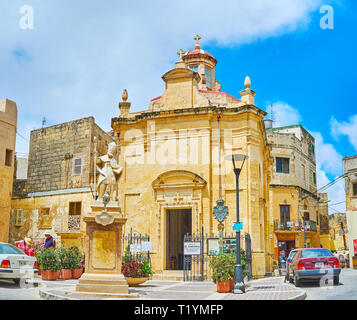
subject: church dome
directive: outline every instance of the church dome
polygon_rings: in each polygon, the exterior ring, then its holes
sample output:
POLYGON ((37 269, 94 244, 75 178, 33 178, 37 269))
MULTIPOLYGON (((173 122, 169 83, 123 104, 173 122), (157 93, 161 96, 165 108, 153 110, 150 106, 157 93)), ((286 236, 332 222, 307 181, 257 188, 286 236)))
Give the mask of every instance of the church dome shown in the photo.
POLYGON ((192 55, 202 54, 210 56, 212 58, 214 58, 212 54, 208 53, 208 52, 201 49, 197 49, 195 50, 191 50, 186 53, 185 56, 192 55))

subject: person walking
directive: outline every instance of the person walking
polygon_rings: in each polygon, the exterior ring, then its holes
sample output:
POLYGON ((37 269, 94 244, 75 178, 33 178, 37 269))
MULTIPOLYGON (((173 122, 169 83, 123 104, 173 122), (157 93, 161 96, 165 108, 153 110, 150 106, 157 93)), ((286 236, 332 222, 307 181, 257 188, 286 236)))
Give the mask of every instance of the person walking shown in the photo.
POLYGON ((56 249, 56 242, 52 236, 51 235, 50 231, 46 231, 44 234, 46 238, 45 241, 45 247, 46 249, 51 248, 56 249))
POLYGON ((25 237, 24 240, 16 241, 15 244, 19 249, 27 255, 32 256, 34 256, 34 251, 32 239, 28 237, 25 237))

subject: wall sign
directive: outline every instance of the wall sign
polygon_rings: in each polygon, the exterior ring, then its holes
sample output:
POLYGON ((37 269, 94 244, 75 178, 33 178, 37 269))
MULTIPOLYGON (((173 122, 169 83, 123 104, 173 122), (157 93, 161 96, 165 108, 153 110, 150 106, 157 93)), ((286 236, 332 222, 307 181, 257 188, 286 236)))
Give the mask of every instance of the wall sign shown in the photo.
POLYGON ((184 255, 200 255, 201 253, 201 243, 199 242, 184 242, 184 255))

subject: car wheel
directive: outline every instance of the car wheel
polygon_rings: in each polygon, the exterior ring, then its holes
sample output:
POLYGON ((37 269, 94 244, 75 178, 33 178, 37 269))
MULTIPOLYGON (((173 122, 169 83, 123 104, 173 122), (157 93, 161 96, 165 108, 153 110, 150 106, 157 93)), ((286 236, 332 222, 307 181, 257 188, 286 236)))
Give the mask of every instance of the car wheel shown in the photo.
POLYGON ((289 276, 289 283, 293 284, 294 283, 294 279, 289 276))
POLYGON ((297 277, 298 276, 294 275, 294 283, 296 287, 300 287, 301 285, 301 281, 297 279, 297 277))
POLYGON ((20 283, 20 279, 13 279, 14 283, 17 285, 21 284, 20 283))
POLYGON ((339 283, 339 276, 335 276, 334 279, 334 285, 338 285, 339 283))

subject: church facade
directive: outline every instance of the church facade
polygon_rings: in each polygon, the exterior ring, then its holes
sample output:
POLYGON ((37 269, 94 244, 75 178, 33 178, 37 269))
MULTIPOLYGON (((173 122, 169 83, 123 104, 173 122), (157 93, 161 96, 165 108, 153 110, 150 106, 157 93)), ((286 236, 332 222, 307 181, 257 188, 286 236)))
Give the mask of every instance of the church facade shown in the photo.
POLYGON ((241 100, 221 91, 221 86, 215 78, 215 67, 217 62, 213 56, 200 48, 199 38, 196 38, 197 43, 194 50, 185 53, 180 49, 179 60, 172 69, 162 76, 165 86, 162 96, 152 99, 146 111, 130 113, 130 104, 126 92, 123 96, 123 102, 119 103, 120 116, 112 119, 112 130, 120 136, 120 153, 119 162, 123 167, 123 173, 119 182, 119 195, 122 211, 128 218, 126 229, 131 228, 137 232, 149 234, 152 244, 152 263, 156 273, 170 268, 170 258, 181 255, 184 233, 199 233, 203 227, 208 235, 217 234, 218 224, 213 215, 213 208, 221 196, 230 212, 224 224, 226 232, 233 233, 233 225, 236 221, 236 188, 232 162, 225 158, 232 154, 243 154, 247 156, 240 178, 240 220, 243 224, 243 231, 250 234, 252 241, 253 276, 261 277, 272 270, 272 260, 269 253, 272 224, 267 219, 271 160, 263 120, 267 113, 254 105, 255 92, 250 89, 250 78, 245 79, 245 88, 241 93, 241 100))

